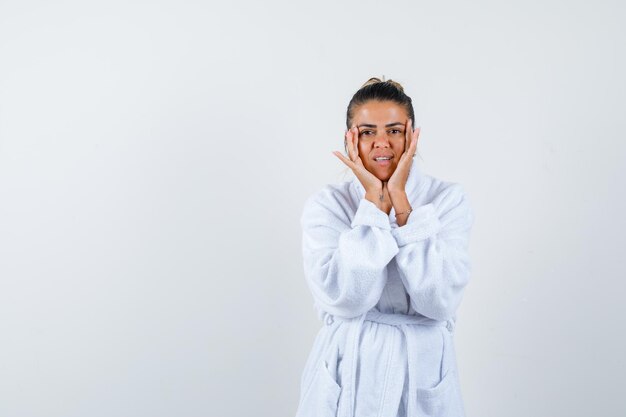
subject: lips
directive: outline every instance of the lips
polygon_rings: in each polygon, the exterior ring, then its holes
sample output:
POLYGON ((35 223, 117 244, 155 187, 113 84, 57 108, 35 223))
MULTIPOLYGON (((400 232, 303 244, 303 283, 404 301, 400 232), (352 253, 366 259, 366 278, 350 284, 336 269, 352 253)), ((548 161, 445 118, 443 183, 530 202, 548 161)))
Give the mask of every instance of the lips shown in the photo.
POLYGON ((373 158, 383 157, 388 158, 390 159, 384 159, 378 160, 374 159, 374 163, 379 167, 385 167, 387 168, 391 166, 391 164, 393 157, 392 155, 379 155, 373 158))
POLYGON ((375 160, 377 159, 375 158, 380 158, 382 157, 392 159, 393 157, 393 155, 387 154, 378 154, 380 155, 376 155, 372 158, 375 160))

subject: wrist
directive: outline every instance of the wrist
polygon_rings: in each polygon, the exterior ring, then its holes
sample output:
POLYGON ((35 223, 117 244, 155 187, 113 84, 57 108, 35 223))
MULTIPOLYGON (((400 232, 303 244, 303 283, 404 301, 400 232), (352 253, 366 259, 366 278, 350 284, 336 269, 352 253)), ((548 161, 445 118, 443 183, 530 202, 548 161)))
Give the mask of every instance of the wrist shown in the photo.
POLYGON ((406 198, 406 191, 403 189, 390 189, 388 190, 390 197, 391 198, 406 198))
POLYGON ((390 198, 391 198, 395 213, 404 220, 407 218, 412 208, 405 191, 400 191, 402 192, 397 192, 393 194, 390 191, 390 198))
POLYGON ((394 207, 399 206, 404 206, 402 207, 409 205, 409 202, 408 197, 405 191, 406 190, 389 190, 389 197, 394 207))
POLYGON ((365 193, 365 194, 364 198, 370 201, 374 204, 379 208, 381 208, 382 204, 381 198, 382 194, 382 191, 378 191, 370 190, 365 193))

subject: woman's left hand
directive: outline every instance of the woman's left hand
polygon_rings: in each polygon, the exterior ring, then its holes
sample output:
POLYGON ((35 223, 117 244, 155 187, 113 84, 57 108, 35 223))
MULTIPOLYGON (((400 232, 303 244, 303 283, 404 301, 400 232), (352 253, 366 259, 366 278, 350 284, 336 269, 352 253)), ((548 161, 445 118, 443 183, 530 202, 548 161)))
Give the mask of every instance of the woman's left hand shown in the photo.
POLYGON ((416 151, 417 143, 420 131, 419 127, 414 130, 412 128, 412 123, 409 118, 405 130, 405 150, 401 156, 397 166, 391 177, 389 179, 387 183, 389 193, 404 192, 409 173, 412 163, 412 159, 416 151))

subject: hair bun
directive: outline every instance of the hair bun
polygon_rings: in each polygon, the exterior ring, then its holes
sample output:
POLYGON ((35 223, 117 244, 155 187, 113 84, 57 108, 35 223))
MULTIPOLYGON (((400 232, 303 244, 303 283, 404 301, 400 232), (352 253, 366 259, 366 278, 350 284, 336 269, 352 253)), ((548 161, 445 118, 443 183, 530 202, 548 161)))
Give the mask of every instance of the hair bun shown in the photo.
POLYGON ((365 87, 369 85, 382 82, 383 81, 378 78, 374 77, 372 77, 361 86, 361 88, 365 87))
POLYGON ((390 79, 385 82, 387 82, 391 84, 396 87, 396 88, 402 92, 404 92, 404 90, 401 84, 397 82, 390 79))
POLYGON ((399 91, 404 92, 404 90, 401 84, 397 82, 390 79, 384 81, 376 77, 372 77, 361 86, 361 88, 363 88, 369 85, 380 83, 387 83, 396 87, 399 91))

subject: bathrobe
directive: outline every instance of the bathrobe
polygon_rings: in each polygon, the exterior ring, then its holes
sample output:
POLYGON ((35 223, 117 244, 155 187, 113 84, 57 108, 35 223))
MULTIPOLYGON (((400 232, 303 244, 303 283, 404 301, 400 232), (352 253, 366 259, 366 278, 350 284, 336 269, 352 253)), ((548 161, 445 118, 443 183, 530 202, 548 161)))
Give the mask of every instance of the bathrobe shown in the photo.
POLYGON ((405 188, 412 210, 404 226, 398 227, 393 207, 389 215, 365 198, 365 189, 357 178, 337 184, 327 185, 306 200, 301 218, 304 276, 313 297, 313 307, 323 325, 315 337, 300 380, 300 394, 296 417, 427 417, 465 417, 453 338, 457 311, 470 276, 469 238, 474 216, 469 201, 461 184, 438 179, 423 172, 414 158, 405 188))

